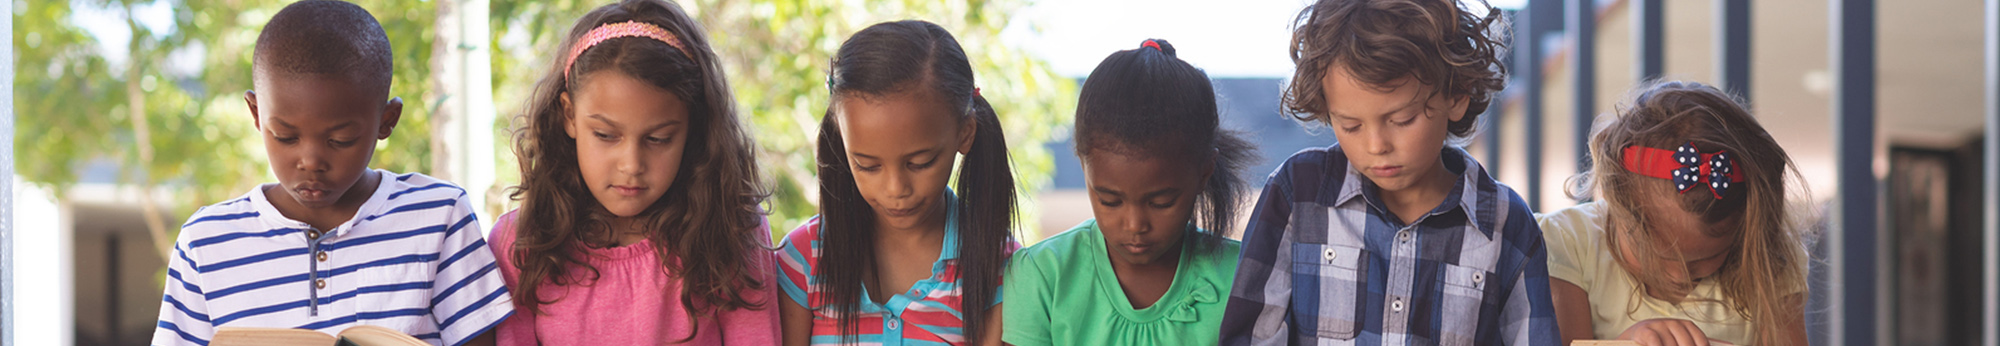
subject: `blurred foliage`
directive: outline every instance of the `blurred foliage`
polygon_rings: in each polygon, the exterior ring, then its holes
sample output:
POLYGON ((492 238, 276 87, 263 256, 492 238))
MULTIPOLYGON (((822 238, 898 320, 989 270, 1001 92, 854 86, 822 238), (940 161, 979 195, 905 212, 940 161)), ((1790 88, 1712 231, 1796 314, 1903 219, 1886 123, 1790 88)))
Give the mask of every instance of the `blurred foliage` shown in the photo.
MULTIPOLYGON (((115 184, 170 190, 173 218, 182 220, 197 207, 234 197, 272 180, 263 146, 241 97, 251 86, 251 61, 255 40, 264 25, 288 0, 59 0, 15 2, 13 40, 17 54, 15 84, 17 169, 26 181, 49 187, 63 197, 89 167, 107 165, 120 169, 115 184), (120 26, 96 30, 129 30, 133 39, 121 50, 80 27, 77 11, 112 17, 120 26), (125 18, 134 8, 171 7, 172 22, 163 28, 150 28, 125 18), (150 143, 138 143, 129 107, 142 107, 150 143), (144 96, 137 106, 128 101, 128 83, 137 83, 144 96), (154 148, 154 160, 142 163, 135 150, 140 144, 154 148)), ((922 18, 950 29, 970 54, 983 92, 1000 113, 1021 187, 1023 220, 1034 220, 1033 195, 1047 185, 1053 173, 1052 155, 1042 144, 1067 125, 1075 105, 1076 85, 1027 53, 1001 44, 998 37, 1008 14, 1026 4, 1021 0, 924 1, 920 0, 694 0, 682 4, 704 24, 719 54, 760 151, 758 158, 774 190, 770 207, 774 236, 781 236, 817 212, 812 141, 827 101, 823 83, 829 57, 847 36, 874 22, 922 18)), ((500 1, 491 3, 495 97, 500 114, 494 127, 498 184, 511 187, 520 180, 509 132, 525 98, 576 17, 608 0, 500 1)), ((437 103, 429 88, 435 4, 418 0, 356 0, 376 17, 388 33, 395 55, 391 95, 405 100, 404 114, 393 135, 379 144, 371 166, 401 172, 430 171, 430 115, 437 103)))
MULTIPOLYGON (((241 195, 257 184, 272 181, 262 143, 242 98, 251 85, 252 48, 264 23, 288 2, 269 0, 194 1, 180 0, 82 0, 16 2, 14 40, 17 54, 15 85, 17 167, 24 180, 51 187, 61 197, 92 164, 107 163, 120 169, 116 183, 144 187, 155 185, 173 193, 174 216, 182 219, 197 207, 241 195), (154 155, 152 162, 140 162, 126 85, 130 68, 138 68, 144 109, 154 155), (121 53, 86 32, 72 14, 79 12, 109 13, 120 26, 98 30, 130 30, 132 39, 121 53), (130 8, 164 5, 172 9, 172 22, 160 31, 125 20, 130 8), (109 61, 140 62, 116 64, 109 61)), ((394 135, 378 144, 372 166, 397 171, 427 171, 429 167, 429 106, 425 103, 434 5, 422 0, 375 1, 356 2, 374 14, 387 30, 395 55, 391 96, 402 97, 408 105, 394 135)))
MULTIPOLYGON (((703 24, 722 62, 742 113, 750 123, 752 136, 759 145, 759 162, 773 190, 771 223, 775 240, 816 213, 817 185, 813 146, 820 118, 827 106, 825 75, 831 55, 849 35, 877 22, 916 18, 936 23, 951 31, 970 56, 981 92, 995 105, 1011 146, 1010 152, 1022 195, 1022 227, 1035 227, 1032 197, 1048 185, 1054 171, 1053 157, 1043 144, 1068 124, 1075 106, 1076 85, 1073 80, 1056 75, 1049 66, 1023 51, 1000 44, 999 33, 1007 24, 1006 14, 1025 5, 1024 1, 1004 0, 933 1, 919 0, 868 0, 846 1, 810 0, 693 0, 680 3, 703 24)), ((557 56, 546 52, 563 52, 558 46, 576 18, 607 1, 498 1, 492 3, 496 100, 526 100, 535 81, 557 56)), ((518 184, 519 176, 511 155, 501 155, 507 163, 499 176, 503 184, 518 184)), ((497 107, 508 120, 523 111, 524 104, 501 104, 497 107)), ((1020 234, 1040 234, 1031 230, 1020 234)))

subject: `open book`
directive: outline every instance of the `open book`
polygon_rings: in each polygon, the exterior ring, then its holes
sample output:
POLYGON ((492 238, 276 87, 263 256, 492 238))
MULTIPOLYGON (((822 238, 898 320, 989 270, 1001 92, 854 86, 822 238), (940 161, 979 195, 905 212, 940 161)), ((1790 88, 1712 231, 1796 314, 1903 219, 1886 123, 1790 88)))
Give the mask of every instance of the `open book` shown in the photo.
MULTIPOLYGON (((1640 344, 1636 342, 1624 340, 1576 340, 1569 345, 1572 346, 1639 346, 1640 344)), ((1710 339, 1711 345, 1726 346, 1734 345, 1729 343, 1717 340, 1710 339)))
POLYGON ((1621 340, 1576 340, 1571 343, 1570 346, 1640 346, 1637 342, 1621 340))
POLYGON ((384 327, 369 325, 357 325, 343 330, 337 335, 328 335, 319 331, 303 329, 231 327, 219 327, 209 346, 248 346, 252 345, 289 346, 429 346, 432 345, 402 332, 384 327))

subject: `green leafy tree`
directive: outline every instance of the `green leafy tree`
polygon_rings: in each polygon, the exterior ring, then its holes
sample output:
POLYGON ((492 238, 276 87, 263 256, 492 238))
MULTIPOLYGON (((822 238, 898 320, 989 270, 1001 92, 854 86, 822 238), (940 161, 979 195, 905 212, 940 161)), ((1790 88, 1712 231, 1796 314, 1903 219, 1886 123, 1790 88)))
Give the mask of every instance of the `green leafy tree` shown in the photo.
MULTIPOLYGON (((1023 1, 997 0, 934 1, 914 0, 831 1, 827 0, 694 0, 681 3, 703 24, 727 72, 735 96, 760 148, 759 159, 775 193, 768 206, 775 239, 816 213, 817 185, 813 146, 819 122, 828 102, 824 82, 831 55, 849 35, 877 22, 906 19, 933 21, 951 31, 970 55, 982 93, 995 105, 1011 146, 1010 153, 1021 189, 1024 220, 1033 220, 1032 196, 1047 185, 1053 173, 1053 155, 1042 145, 1068 124, 1075 105, 1076 86, 1072 80, 1055 75, 1047 64, 1022 51, 1000 43, 999 33, 1007 24, 1006 14, 1024 5, 1023 1)), ((581 14, 610 1, 497 1, 493 3, 496 100, 522 100, 549 62, 569 27, 581 14)), ((511 155, 502 155, 502 184, 520 181, 511 155)), ((502 114, 520 114, 521 104, 501 104, 502 114)))
MULTIPOLYGON (((15 15, 16 74, 17 158, 23 179, 52 188, 60 196, 77 183, 82 169, 91 162, 109 162, 121 168, 119 183, 148 194, 141 203, 149 209, 157 202, 171 206, 170 210, 147 213, 149 227, 162 256, 166 256, 179 221, 158 215, 165 213, 182 220, 197 207, 239 195, 259 183, 271 181, 262 143, 241 97, 251 86, 251 59, 256 38, 265 22, 288 2, 271 0, 194 1, 179 0, 28 1, 15 15), (72 21, 73 6, 90 6, 123 14, 121 29, 129 30, 132 38, 119 60, 104 56, 112 51, 72 21), (172 23, 156 31, 129 18, 141 6, 166 6, 173 9, 172 23), (165 196, 150 196, 153 191, 167 191, 165 196)), ((431 2, 411 0, 357 2, 381 21, 395 50, 392 93, 409 103, 393 137, 379 144, 372 166, 397 171, 428 171, 430 153, 426 81, 429 73, 431 2)))
MULTIPOLYGON (((185 0, 58 0, 17 3, 14 20, 17 171, 25 179, 65 195, 87 165, 104 161, 120 167, 118 183, 149 193, 147 205, 160 202, 169 209, 148 215, 170 214, 147 222, 164 257, 177 224, 197 207, 236 196, 271 178, 260 138, 242 101, 242 92, 251 88, 251 60, 256 38, 264 23, 288 1, 268 0, 189 1, 185 0), (78 5, 123 14, 121 29, 130 31, 132 40, 118 53, 72 21, 78 5), (162 29, 141 25, 130 15, 144 5, 172 8, 172 22, 162 29)), ((1066 124, 1074 105, 1075 85, 1027 54, 1000 44, 997 37, 1008 13, 1022 5, 1018 0, 960 1, 869 0, 857 2, 786 0, 698 0, 684 4, 707 25, 761 149, 760 159, 773 183, 772 222, 779 235, 814 213, 815 186, 811 136, 827 103, 823 82, 827 59, 846 36, 874 22, 910 18, 929 20, 951 29, 972 55, 983 91, 1001 114, 1025 197, 1045 186, 1052 171, 1051 155, 1040 145, 1066 124)), ((418 0, 359 0, 383 25, 395 50, 392 93, 409 104, 395 135, 379 144, 372 166, 402 172, 428 172, 431 160, 429 117, 437 102, 429 87, 435 3, 418 0)), ((574 18, 605 1, 494 1, 494 85, 497 100, 522 100, 574 18)), ((506 132, 522 104, 504 104, 496 130, 497 171, 502 185, 520 181, 506 132)))

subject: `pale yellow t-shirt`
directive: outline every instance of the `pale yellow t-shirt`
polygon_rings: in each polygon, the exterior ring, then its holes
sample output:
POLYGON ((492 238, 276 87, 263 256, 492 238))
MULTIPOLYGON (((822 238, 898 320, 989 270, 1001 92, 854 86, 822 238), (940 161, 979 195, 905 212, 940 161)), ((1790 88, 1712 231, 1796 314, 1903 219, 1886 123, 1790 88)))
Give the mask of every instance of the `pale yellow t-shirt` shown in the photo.
POLYGON ((1618 265, 1607 244, 1603 219, 1606 215, 1603 204, 1593 202, 1538 215, 1537 220, 1547 241, 1549 273, 1551 277, 1577 285, 1589 294, 1595 339, 1613 339, 1640 321, 1658 318, 1672 318, 1692 321, 1709 338, 1745 345, 1752 341, 1755 329, 1749 322, 1723 304, 1723 294, 1713 281, 1701 282, 1679 306, 1639 293, 1636 283, 1623 267, 1618 265))

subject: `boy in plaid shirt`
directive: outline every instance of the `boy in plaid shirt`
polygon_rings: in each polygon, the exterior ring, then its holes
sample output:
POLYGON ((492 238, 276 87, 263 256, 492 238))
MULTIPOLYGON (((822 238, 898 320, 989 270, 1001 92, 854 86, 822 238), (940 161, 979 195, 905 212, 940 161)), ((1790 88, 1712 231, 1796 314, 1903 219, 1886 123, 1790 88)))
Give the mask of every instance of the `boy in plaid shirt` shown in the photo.
POLYGON ((1515 192, 1492 179, 1466 152, 1453 146, 1475 134, 1477 118, 1505 83, 1501 59, 1505 27, 1497 9, 1487 8, 1479 14, 1453 0, 1320 0, 1300 13, 1291 48, 1298 69, 1284 95, 1284 108, 1301 122, 1330 126, 1339 143, 1294 154, 1271 175, 1246 229, 1239 266, 1221 328, 1221 344, 1464 345, 1556 345, 1558 334, 1551 303, 1544 240, 1528 206, 1515 192))

